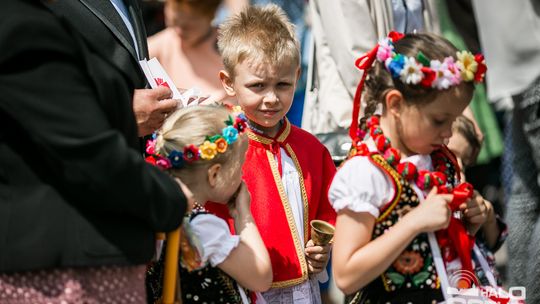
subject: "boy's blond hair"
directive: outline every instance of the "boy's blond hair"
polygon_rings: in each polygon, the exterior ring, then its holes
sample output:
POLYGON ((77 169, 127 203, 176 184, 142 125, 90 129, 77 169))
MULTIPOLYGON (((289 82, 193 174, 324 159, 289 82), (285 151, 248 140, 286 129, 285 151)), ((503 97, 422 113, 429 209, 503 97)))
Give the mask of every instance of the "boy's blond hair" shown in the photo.
POLYGON ((248 58, 256 60, 263 63, 283 64, 288 63, 300 64, 300 54, 298 41, 295 36, 294 25, 290 22, 282 9, 276 5, 271 4, 264 6, 250 6, 238 14, 229 18, 219 29, 218 40, 218 47, 223 59, 224 67, 231 77, 234 77, 234 67, 248 58))

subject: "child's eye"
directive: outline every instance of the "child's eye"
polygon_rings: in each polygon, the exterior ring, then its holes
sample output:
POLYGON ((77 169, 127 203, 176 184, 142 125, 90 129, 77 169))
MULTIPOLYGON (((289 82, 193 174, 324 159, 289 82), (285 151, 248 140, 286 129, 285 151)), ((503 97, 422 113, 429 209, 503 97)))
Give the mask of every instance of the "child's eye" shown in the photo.
POLYGON ((280 82, 279 81, 278 86, 283 87, 287 87, 291 86, 291 84, 287 82, 280 82))
POLYGON ((249 87, 251 88, 260 89, 264 87, 264 84, 260 83, 253 83, 255 84, 250 84, 249 87))
POLYGON ((445 120, 433 119, 433 121, 434 125, 439 126, 440 126, 444 125, 446 121, 445 120))

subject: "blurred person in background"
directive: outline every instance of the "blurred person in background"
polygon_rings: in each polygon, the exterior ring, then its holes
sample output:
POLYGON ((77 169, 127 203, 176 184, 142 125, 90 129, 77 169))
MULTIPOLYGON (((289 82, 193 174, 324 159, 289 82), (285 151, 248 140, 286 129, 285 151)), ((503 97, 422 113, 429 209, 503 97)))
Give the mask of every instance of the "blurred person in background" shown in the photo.
POLYGON ((207 102, 226 100, 235 104, 234 98, 228 98, 219 78, 219 71, 223 69, 222 59, 217 49, 217 28, 212 24, 217 10, 222 0, 166 0, 164 7, 164 12, 166 28, 152 36, 148 40, 150 57, 156 57, 171 77, 176 86, 188 89, 194 87, 199 88, 204 95, 209 95, 207 102))
POLYGON ((540 269, 540 194, 539 178, 540 162, 540 79, 540 7, 540 2, 532 0, 505 1, 501 0, 474 0, 473 4, 477 20, 481 43, 489 69, 487 73, 487 83, 488 97, 491 101, 510 97, 513 104, 513 114, 511 127, 512 147, 514 151, 513 166, 512 189, 506 212, 506 220, 509 224, 508 247, 508 286, 524 286, 527 291, 527 303, 536 303, 540 302, 540 294, 534 291, 540 290, 540 272, 532 270, 540 269))

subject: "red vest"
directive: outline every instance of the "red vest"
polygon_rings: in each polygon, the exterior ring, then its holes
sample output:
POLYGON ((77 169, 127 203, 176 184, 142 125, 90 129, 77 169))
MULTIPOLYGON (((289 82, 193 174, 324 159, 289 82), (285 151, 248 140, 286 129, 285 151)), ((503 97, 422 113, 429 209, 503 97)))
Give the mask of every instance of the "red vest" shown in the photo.
MULTIPOLYGON (((311 134, 292 125, 285 118, 285 123, 274 139, 249 131, 249 145, 243 170, 243 178, 247 185, 251 195, 251 210, 261 236, 268 250, 272 262, 273 278, 272 288, 288 287, 302 283, 308 279, 308 271, 304 252, 305 244, 310 238, 309 222, 314 219, 320 219, 335 224, 336 214, 328 200, 327 192, 336 170, 328 150, 311 134), (299 173, 303 205, 305 243, 300 241, 291 208, 281 180, 281 163, 275 159, 281 160, 279 148, 283 148, 294 163, 299 173)), ((225 205, 207 204, 208 209, 223 218, 229 219, 229 224, 233 227, 225 205)))

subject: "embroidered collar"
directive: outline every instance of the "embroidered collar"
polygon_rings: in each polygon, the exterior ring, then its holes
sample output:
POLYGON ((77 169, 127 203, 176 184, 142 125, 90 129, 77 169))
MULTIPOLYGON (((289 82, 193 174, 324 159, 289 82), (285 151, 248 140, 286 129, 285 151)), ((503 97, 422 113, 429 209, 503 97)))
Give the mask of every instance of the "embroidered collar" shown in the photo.
POLYGON ((264 145, 271 145, 277 143, 284 143, 289 135, 291 130, 291 125, 286 117, 282 120, 283 124, 278 132, 274 138, 270 137, 256 130, 248 128, 248 137, 252 140, 256 142, 260 143, 264 145))

